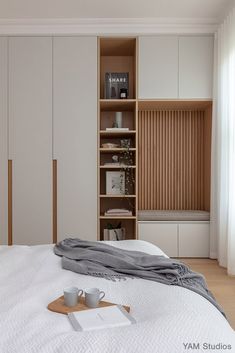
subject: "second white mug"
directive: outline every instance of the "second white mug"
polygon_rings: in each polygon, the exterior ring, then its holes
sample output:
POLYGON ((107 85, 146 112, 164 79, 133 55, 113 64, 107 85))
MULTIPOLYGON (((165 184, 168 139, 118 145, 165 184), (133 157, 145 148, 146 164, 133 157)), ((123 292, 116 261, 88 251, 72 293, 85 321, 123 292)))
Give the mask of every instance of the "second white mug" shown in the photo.
POLYGON ((99 302, 104 298, 105 294, 105 292, 103 291, 101 291, 97 288, 91 288, 86 290, 85 291, 85 302, 86 306, 91 307, 89 308, 94 308, 98 307, 99 302))

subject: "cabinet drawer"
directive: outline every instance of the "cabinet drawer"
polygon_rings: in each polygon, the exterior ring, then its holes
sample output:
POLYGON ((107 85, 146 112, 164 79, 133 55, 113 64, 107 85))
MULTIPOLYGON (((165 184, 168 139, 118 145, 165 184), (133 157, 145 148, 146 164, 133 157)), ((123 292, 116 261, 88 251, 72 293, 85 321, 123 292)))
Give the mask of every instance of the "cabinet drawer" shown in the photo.
POLYGON ((179 257, 209 257, 209 235, 210 227, 209 223, 202 223, 198 224, 192 223, 194 224, 179 224, 179 257))
POLYGON ((157 246, 166 253, 169 257, 178 257, 177 232, 177 224, 163 224, 151 222, 152 223, 144 222, 139 222, 139 239, 149 242, 157 246))

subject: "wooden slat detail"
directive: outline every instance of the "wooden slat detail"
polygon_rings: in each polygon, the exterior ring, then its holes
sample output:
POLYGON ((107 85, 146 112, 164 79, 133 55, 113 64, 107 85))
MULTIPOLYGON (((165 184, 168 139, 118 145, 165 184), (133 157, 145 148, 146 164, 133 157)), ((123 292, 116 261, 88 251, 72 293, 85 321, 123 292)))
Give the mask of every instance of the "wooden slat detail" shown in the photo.
POLYGON ((12 160, 8 160, 8 245, 12 245, 13 243, 13 238, 12 219, 12 160))
POLYGON ((141 110, 139 113, 139 176, 139 194, 138 209, 151 210, 155 209, 162 210, 205 210, 204 183, 204 171, 205 167, 204 158, 205 153, 204 148, 205 142, 204 133, 205 123, 205 114, 204 110, 141 110))
POLYGON ((56 243, 57 241, 57 160, 53 160, 53 243, 56 243))

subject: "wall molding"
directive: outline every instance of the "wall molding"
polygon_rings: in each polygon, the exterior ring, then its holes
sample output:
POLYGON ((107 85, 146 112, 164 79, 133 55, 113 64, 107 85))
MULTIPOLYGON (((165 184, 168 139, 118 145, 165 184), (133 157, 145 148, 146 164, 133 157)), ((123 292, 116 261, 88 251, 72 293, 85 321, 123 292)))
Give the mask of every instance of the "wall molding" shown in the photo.
POLYGON ((83 35, 132 35, 177 34, 211 34, 215 33, 218 27, 218 22, 216 19, 208 18, 203 19, 189 18, 116 18, 85 18, 83 19, 0 19, 0 35, 83 35))

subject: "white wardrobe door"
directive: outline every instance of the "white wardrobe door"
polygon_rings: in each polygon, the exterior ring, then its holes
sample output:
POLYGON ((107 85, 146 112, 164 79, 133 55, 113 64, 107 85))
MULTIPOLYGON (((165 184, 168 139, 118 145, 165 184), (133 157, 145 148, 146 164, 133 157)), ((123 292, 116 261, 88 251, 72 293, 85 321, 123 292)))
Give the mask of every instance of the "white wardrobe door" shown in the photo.
POLYGON ((31 244, 52 243, 52 39, 44 37, 15 37, 9 39, 9 109, 10 157, 13 161, 13 244, 31 244))
POLYGON ((0 37, 0 244, 7 244, 8 242, 8 184, 8 133, 7 110, 7 70, 8 66, 7 61, 7 37, 0 37))
POLYGON ((54 158, 57 159, 58 193, 57 197, 58 203, 58 241, 67 237, 78 237, 88 240, 97 240, 97 37, 55 37, 53 48, 53 71, 54 82, 53 86, 54 96, 54 158))
POLYGON ((213 69, 213 36, 189 36, 185 37, 180 37, 179 40, 179 98, 212 98, 212 91, 213 69))
POLYGON ((139 38, 139 98, 144 99, 167 98, 178 98, 178 36, 143 36, 139 38))

